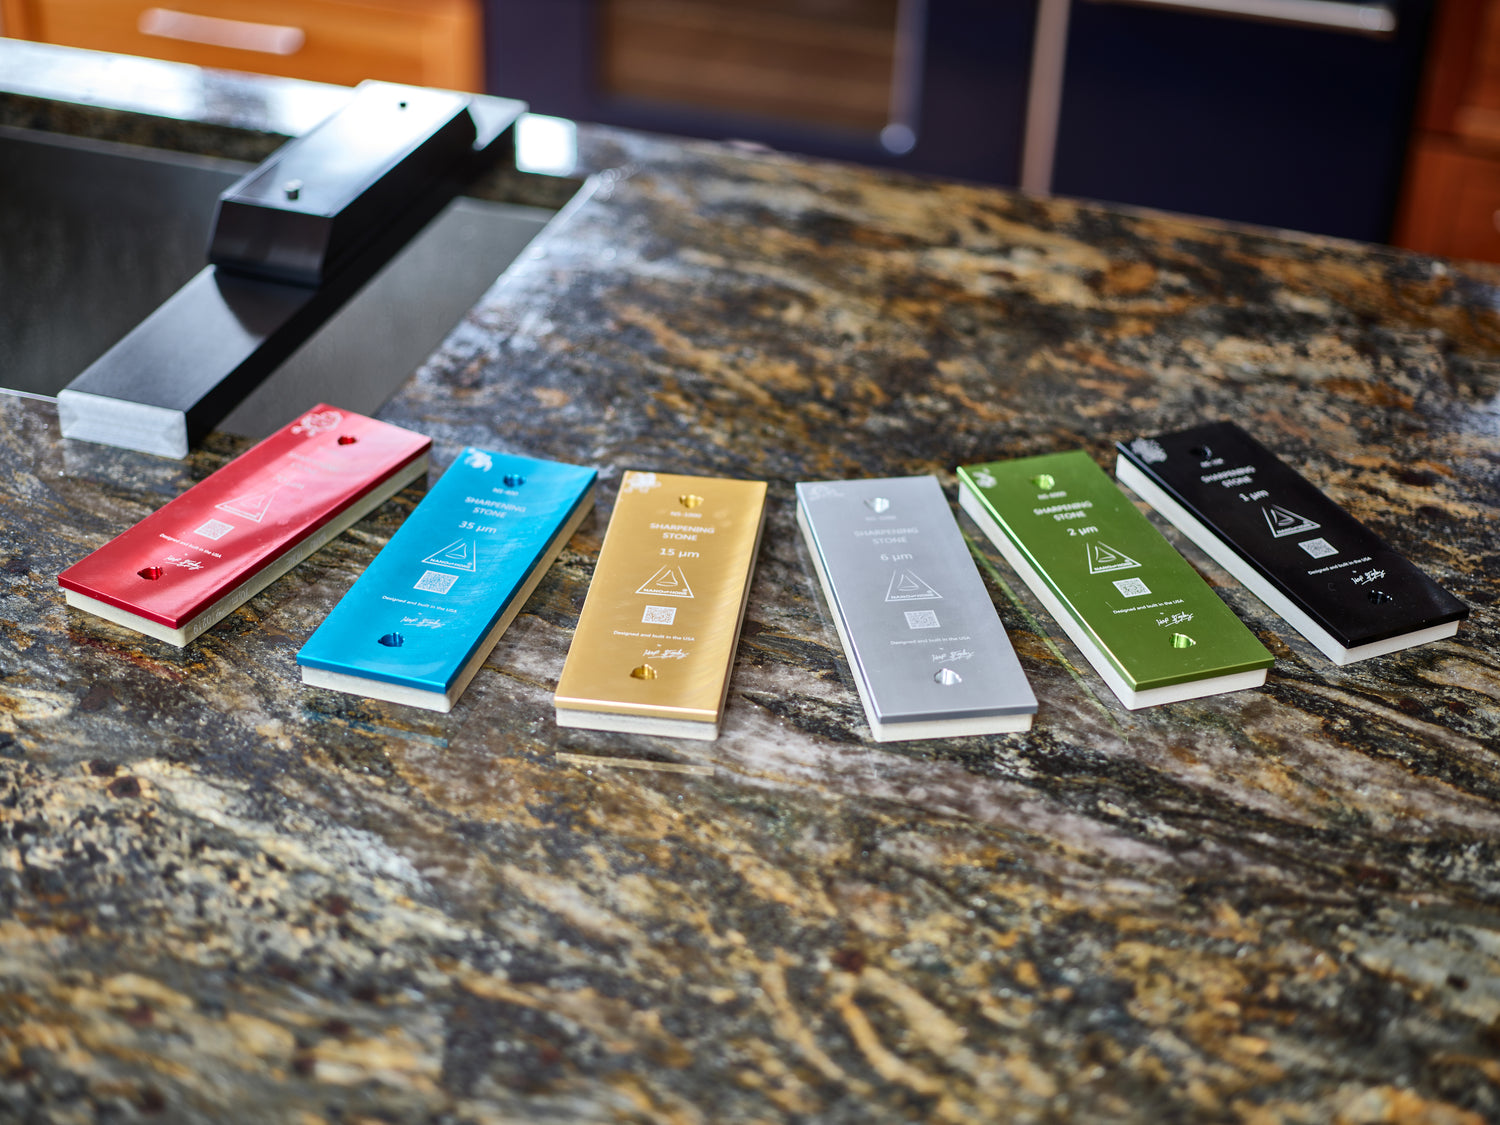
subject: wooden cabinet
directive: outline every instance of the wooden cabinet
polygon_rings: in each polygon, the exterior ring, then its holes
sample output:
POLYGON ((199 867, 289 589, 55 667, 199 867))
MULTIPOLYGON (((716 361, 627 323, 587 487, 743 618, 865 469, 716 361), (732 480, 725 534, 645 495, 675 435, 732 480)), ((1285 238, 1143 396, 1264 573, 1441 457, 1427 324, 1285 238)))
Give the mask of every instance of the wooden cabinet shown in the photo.
POLYGON ((0 0, 5 35, 104 51, 161 58, 200 65, 352 85, 367 78, 472 91, 483 89, 481 11, 477 0, 158 0, 0 0))
MULTIPOLYGON (((759 142, 791 151, 999 184, 1019 184, 1038 23, 1038 0, 486 0, 490 87, 528 101, 537 112, 655 131, 759 142)), ((1433 0, 1264 4, 1192 0, 1078 3, 1069 15, 1065 63, 1052 101, 1057 131, 1049 177, 1054 192, 1368 240, 1390 238, 1433 0)))
POLYGON ((1402 199, 1392 240, 1397 245, 1437 255, 1500 262, 1500 0, 1442 0, 1434 26, 1402 199))
POLYGON ((1429 133, 1415 138, 1406 183, 1406 194, 1393 241, 1396 245, 1442 256, 1500 262, 1500 153, 1473 151, 1460 139, 1429 133))
POLYGON ((650 131, 757 142, 787 151, 993 183, 1017 183, 1036 0, 485 0, 486 63, 491 90, 526 100, 536 112, 650 131))

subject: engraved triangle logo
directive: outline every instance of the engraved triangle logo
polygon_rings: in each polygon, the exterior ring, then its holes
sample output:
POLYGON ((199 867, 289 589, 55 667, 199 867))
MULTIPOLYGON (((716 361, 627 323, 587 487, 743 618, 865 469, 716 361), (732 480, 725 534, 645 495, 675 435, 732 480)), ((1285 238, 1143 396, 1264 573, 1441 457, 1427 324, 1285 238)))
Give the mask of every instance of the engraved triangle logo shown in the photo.
POLYGON ((220 509, 257 523, 262 522, 280 486, 274 486, 261 491, 244 494, 216 505, 220 509))
POLYGON ((1090 541, 1085 544, 1089 571, 1091 575, 1134 568, 1140 565, 1137 561, 1121 552, 1099 541, 1090 541))
POLYGON ((477 545, 474 540, 459 539, 422 560, 424 565, 437 565, 468 572, 475 572, 477 563, 477 545))
POLYGON ((693 598, 694 595, 683 573, 679 568, 664 566, 636 591, 637 594, 655 596, 686 598, 693 598))
POLYGON ((889 602, 901 602, 921 600, 939 600, 943 597, 925 581, 910 570, 898 570, 893 573, 885 600, 889 602))
POLYGON ((1282 506, 1274 505, 1263 505, 1262 509, 1273 537, 1279 538, 1320 528, 1320 524, 1298 514, 1282 506))

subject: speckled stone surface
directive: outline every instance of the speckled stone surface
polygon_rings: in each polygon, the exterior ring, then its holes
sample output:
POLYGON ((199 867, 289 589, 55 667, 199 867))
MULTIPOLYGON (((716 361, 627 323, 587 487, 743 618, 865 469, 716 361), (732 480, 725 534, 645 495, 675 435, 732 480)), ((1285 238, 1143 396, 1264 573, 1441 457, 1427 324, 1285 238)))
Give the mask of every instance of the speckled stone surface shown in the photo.
POLYGON ((301 687, 293 654, 420 497, 407 491, 182 651, 64 608, 56 573, 246 447, 221 434, 181 464, 61 440, 49 405, 0 395, 0 1119, 45 1121, 840 1122, 1484 1122, 1500 1118, 1500 273, 1389 251, 585 129, 586 194, 500 282, 381 414, 434 436, 441 466, 466 442, 598 466, 602 501, 449 716, 301 687), (1108 465, 1114 439, 1227 415, 1238 420, 1473 607, 1456 639, 1337 669, 1194 548, 1170 536, 1278 658, 1263 689, 1127 713, 967 519, 961 523, 1041 703, 1030 734, 875 745, 792 517, 797 479, 936 472, 952 497, 954 464, 1080 446, 1108 465), (711 745, 557 729, 549 703, 624 468, 767 478, 771 509, 721 738, 711 745))

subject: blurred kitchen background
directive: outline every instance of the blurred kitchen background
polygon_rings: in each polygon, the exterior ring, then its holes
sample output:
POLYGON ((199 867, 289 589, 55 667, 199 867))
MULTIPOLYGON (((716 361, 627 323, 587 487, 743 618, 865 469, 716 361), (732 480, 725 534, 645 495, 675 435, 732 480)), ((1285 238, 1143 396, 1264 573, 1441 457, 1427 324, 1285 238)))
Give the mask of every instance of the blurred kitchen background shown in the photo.
POLYGON ((489 92, 526 99, 538 113, 716 139, 736 139, 790 151, 991 183, 1406 246, 1437 254, 1500 261, 1500 0, 519 0, 184 0, 154 7, 149 0, 0 0, 5 36, 344 84, 371 78, 489 92))

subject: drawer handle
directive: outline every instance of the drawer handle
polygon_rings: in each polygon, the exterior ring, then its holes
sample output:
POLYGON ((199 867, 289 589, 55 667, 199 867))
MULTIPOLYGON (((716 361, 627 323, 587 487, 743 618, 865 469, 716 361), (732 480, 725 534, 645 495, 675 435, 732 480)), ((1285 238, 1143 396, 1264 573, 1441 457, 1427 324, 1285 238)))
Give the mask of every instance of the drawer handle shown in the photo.
POLYGON ((1397 17, 1393 7, 1379 3, 1352 3, 1339 0, 1097 0, 1135 6, 1170 9, 1195 13, 1278 23, 1309 28, 1387 38, 1393 36, 1397 28, 1397 17))
POLYGON ((201 44, 282 56, 294 55, 305 43, 305 34, 301 28, 210 17, 161 8, 151 8, 141 13, 137 30, 146 35, 201 44))

